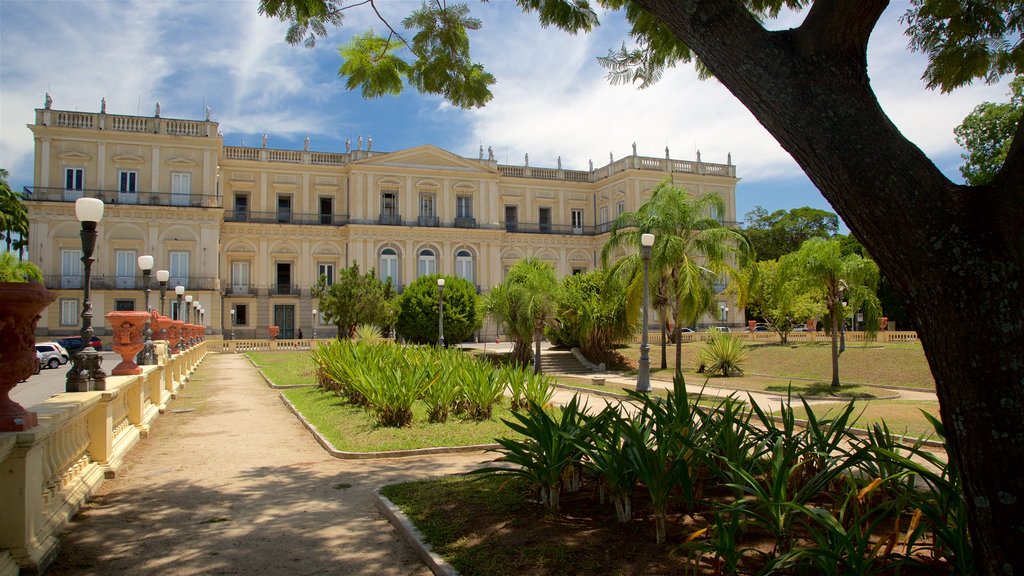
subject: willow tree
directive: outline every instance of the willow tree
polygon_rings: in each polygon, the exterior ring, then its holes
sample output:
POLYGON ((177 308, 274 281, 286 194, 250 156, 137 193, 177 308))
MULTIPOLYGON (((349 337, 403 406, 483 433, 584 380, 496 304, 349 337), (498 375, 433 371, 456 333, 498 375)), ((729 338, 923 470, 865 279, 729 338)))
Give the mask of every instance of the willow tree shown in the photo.
MULTIPOLYGON (((694 324, 706 313, 714 308, 715 298, 714 285, 717 279, 733 271, 732 261, 747 258, 749 246, 745 238, 735 230, 724 227, 711 213, 724 213, 724 203, 719 195, 711 193, 693 197, 684 189, 666 181, 653 188, 648 199, 636 211, 624 212, 612 223, 609 237, 602 249, 602 261, 607 266, 611 263, 611 273, 629 278, 627 305, 630 310, 638 311, 642 297, 643 267, 639 252, 641 236, 646 233, 655 234, 650 263, 651 304, 661 318, 661 369, 667 368, 667 336, 669 320, 674 321, 677 329, 681 326, 694 324), (625 247, 631 248, 628 254, 612 263, 611 260, 625 247)), ((681 345, 677 336, 676 371, 681 370, 681 345)))
MULTIPOLYGON (((889 2, 874 0, 516 0, 522 10, 537 12, 541 25, 554 25, 573 33, 589 31, 599 24, 594 6, 622 11, 631 26, 632 43, 605 59, 613 80, 644 86, 653 82, 671 65, 696 59, 703 74, 719 80, 791 155, 873 257, 908 306, 934 376, 949 449, 963 480, 978 571, 987 574, 1024 574, 1024 556, 1017 551, 1024 528, 1024 475, 1007 473, 1024 460, 1024 309, 1020 298, 1024 276, 1024 132, 1019 121, 1004 161, 989 183, 967 186, 950 180, 886 115, 873 92, 867 70, 867 44, 889 2), (801 24, 782 30, 768 30, 763 22, 784 7, 807 12, 801 24)), ((910 0, 904 19, 911 49, 925 53, 930 61, 923 80, 928 88, 948 92, 979 79, 992 81, 1024 71, 1024 0, 910 0)), ((445 18, 447 3, 436 0, 424 5, 442 25, 434 28, 442 55, 407 41, 409 61, 428 59, 449 66, 439 87, 409 81, 417 88, 435 94, 448 94, 445 84, 470 87, 452 100, 463 106, 483 106, 491 97, 486 72, 469 57, 469 44, 457 18, 445 18)), ((340 0, 260 0, 260 12, 290 21, 289 39, 298 42, 325 35, 325 27, 338 23, 343 10, 375 0, 344 5, 340 0)), ((389 25, 389 41, 402 42, 400 31, 389 25)))

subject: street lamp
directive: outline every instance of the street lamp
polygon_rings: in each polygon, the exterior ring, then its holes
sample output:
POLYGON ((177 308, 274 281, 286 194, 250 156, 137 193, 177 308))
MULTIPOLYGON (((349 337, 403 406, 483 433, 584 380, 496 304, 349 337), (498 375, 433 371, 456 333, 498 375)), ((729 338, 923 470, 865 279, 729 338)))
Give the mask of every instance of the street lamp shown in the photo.
POLYGON ((160 292, 160 307, 159 311, 161 316, 164 316, 166 294, 167 284, 169 280, 169 270, 157 270, 156 275, 159 284, 160 292))
POLYGON ((316 340, 316 327, 317 311, 316 309, 312 309, 312 339, 316 340))
POLYGON ((147 317, 143 327, 143 333, 144 345, 142 350, 137 354, 136 363, 140 365, 151 365, 156 363, 154 344, 152 340, 152 333, 149 301, 151 278, 151 274, 154 264, 154 257, 151 255, 143 255, 138 257, 137 262, 143 274, 144 309, 147 313, 147 317))
MULTIPOLYGON (((175 287, 176 301, 176 313, 175 321, 182 321, 182 302, 185 289, 182 285, 178 285, 175 287)), ((179 330, 179 337, 178 342, 174 344, 180 352, 183 352, 185 348, 184 339, 184 330, 183 328, 179 330)))
POLYGON ((236 311, 233 307, 230 311, 231 321, 231 337, 230 335, 231 340, 235 340, 235 317, 236 311))
POLYGON ((636 392, 647 392, 651 391, 650 380, 650 365, 648 335, 649 280, 649 264, 651 256, 652 247, 655 241, 655 234, 646 233, 641 235, 641 257, 643 261, 643 288, 642 311, 642 339, 638 378, 636 388, 636 392))
POLYGON ((443 348, 445 344, 443 332, 443 291, 445 283, 445 280, 442 276, 437 279, 439 302, 439 318, 438 341, 439 348, 443 348))
POLYGON ((727 326, 729 324, 728 317, 729 313, 729 309, 726 305, 726 307, 724 307, 724 322, 727 326))
POLYGON ((92 257, 98 236, 97 225, 103 215, 104 205, 101 200, 94 198, 78 198, 75 204, 76 217, 81 223, 82 258, 84 273, 81 335, 84 347, 72 355, 72 368, 68 371, 66 379, 66 392, 76 392, 94 390, 105 390, 105 374, 100 367, 103 359, 90 344, 94 333, 92 326, 92 309, 90 295, 92 257))
POLYGON ((185 296, 185 320, 184 320, 186 324, 190 323, 190 313, 192 308, 193 296, 190 294, 185 296))

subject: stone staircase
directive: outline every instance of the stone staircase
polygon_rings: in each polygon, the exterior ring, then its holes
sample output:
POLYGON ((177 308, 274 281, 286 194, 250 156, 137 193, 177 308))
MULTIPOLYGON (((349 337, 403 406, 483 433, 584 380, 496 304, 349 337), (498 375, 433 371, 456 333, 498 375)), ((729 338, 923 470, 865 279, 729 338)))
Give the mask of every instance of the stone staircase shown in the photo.
POLYGON ((541 356, 541 365, 542 373, 547 374, 590 374, 589 370, 579 362, 571 352, 567 350, 555 350, 547 349, 542 351, 541 356))

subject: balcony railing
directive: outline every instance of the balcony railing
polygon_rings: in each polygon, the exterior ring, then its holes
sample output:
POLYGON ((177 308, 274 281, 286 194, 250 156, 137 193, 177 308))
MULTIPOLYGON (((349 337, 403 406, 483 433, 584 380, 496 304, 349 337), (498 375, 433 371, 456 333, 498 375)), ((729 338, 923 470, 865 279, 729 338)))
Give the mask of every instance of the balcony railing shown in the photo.
MULTIPOLYGON (((141 293, 144 289, 142 277, 96 275, 92 275, 90 282, 91 290, 133 290, 141 293)), ((168 299, 173 299, 173 287, 180 284, 190 291, 205 290, 213 290, 217 282, 217 278, 207 277, 192 277, 190 278, 173 278, 168 284, 168 299)), ((47 289, 83 289, 83 275, 44 275, 44 284, 47 289)), ((159 299, 159 285, 155 278, 151 278, 152 295, 159 299)))
POLYGON ((423 227, 436 227, 440 226, 440 222, 439 217, 435 216, 419 216, 417 219, 417 225, 423 227))
POLYGON ((349 222, 348 215, 288 212, 290 213, 237 210, 225 210, 224 217, 224 222, 238 222, 262 224, 282 224, 336 226, 346 226, 349 222))
POLYGON ((454 226, 457 228, 476 228, 477 226, 475 218, 471 217, 456 217, 454 221, 454 226))
POLYGON ((300 288, 296 285, 279 283, 270 286, 268 289, 269 295, 291 295, 296 296, 300 295, 300 288))
POLYGON ((402 220, 400 214, 391 214, 383 213, 379 215, 378 224, 383 225, 402 225, 402 220))
POLYGON ((230 283, 225 288, 225 294, 228 295, 238 296, 243 295, 241 296, 256 295, 256 287, 250 284, 244 284, 230 283))
POLYGON ((131 205, 218 208, 222 208, 222 199, 218 196, 193 193, 172 193, 147 191, 125 192, 116 190, 96 189, 69 190, 57 187, 26 187, 24 189, 27 200, 55 202, 73 202, 79 198, 85 197, 101 199, 107 205, 131 205))

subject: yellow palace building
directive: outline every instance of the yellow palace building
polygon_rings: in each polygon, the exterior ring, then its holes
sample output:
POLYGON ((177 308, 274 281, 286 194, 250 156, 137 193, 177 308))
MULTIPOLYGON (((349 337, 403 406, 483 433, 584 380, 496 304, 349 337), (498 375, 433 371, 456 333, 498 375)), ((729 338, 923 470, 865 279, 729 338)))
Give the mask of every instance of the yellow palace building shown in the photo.
MULTIPOLYGON (((31 125, 35 143, 33 187, 26 189, 30 223, 30 256, 43 269, 46 287, 59 294, 38 324, 39 335, 75 334, 81 325, 82 275, 80 227, 73 203, 80 196, 101 198, 105 204, 92 269, 91 296, 96 330, 102 335, 103 314, 116 310, 143 309, 142 279, 136 257, 154 255, 155 268, 169 270, 167 313, 177 284, 201 304, 209 334, 234 333, 238 338, 267 337, 269 325, 281 326, 281 337, 335 335, 313 312, 318 305, 310 292, 321 274, 333 279, 341 267, 355 263, 402 288, 420 276, 438 273, 466 278, 484 292, 501 281, 514 262, 531 256, 551 263, 560 276, 595 269, 612 221, 622 212, 637 209, 655 185, 668 178, 695 194, 720 194, 727 209, 716 217, 729 225, 735 221, 736 166, 668 158, 630 155, 587 170, 569 169, 500 164, 482 147, 477 158, 462 157, 429 144, 390 152, 375 151, 372 140, 346 143, 344 151, 312 151, 307 140, 302 151, 271 148, 265 135, 259 147, 226 146, 216 121, 166 118, 122 115, 72 111, 54 110, 48 100, 31 125)), ((704 323, 739 324, 731 298, 719 295, 719 314, 704 323)), ((160 307, 156 279, 150 305, 160 307)), ((494 337, 494 326, 488 326, 480 337, 494 337)))

